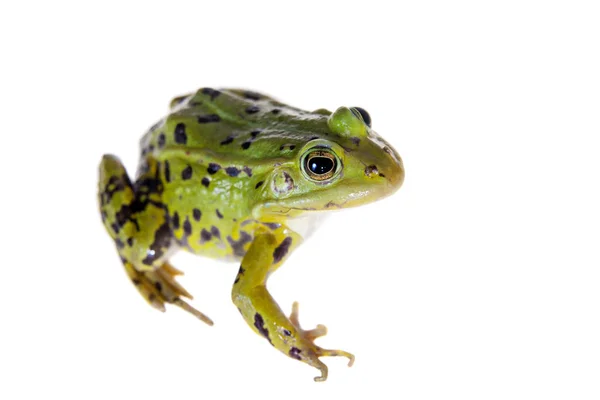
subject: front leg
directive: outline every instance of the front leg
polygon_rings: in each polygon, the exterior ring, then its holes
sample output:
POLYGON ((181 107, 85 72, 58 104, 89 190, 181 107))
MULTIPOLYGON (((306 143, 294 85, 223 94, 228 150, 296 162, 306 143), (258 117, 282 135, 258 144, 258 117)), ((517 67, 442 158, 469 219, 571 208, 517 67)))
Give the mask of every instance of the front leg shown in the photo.
POLYGON ((300 236, 286 227, 282 227, 272 231, 257 232, 253 242, 243 259, 232 292, 232 299, 246 321, 254 331, 266 338, 275 348, 293 358, 304 362, 320 370, 321 376, 315 377, 315 381, 326 381, 328 372, 327 366, 318 359, 323 356, 344 356, 350 359, 348 366, 352 366, 354 356, 347 352, 339 350, 326 350, 314 344, 314 339, 327 333, 323 324, 312 330, 302 330, 299 324, 297 303, 295 303, 290 318, 286 317, 266 288, 267 277, 280 266, 301 240, 300 236))

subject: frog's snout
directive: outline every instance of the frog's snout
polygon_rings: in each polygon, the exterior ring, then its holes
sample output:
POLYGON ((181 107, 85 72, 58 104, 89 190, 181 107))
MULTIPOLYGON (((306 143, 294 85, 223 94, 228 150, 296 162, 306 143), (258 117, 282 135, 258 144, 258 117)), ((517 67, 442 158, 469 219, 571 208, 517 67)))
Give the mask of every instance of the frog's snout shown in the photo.
POLYGON ((382 146, 378 144, 377 146, 381 151, 377 150, 377 156, 372 158, 366 165, 364 172, 365 176, 374 182, 380 182, 381 194, 386 196, 391 194, 400 188, 404 180, 404 169, 402 161, 399 155, 391 146, 387 145, 382 146))

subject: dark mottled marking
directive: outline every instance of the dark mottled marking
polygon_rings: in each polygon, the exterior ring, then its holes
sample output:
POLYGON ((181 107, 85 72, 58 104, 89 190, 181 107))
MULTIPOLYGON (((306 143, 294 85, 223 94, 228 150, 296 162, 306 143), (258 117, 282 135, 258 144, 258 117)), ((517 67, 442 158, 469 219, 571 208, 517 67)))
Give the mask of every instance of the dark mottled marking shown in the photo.
POLYGON ((283 329, 283 332, 285 336, 291 336, 291 332, 289 330, 285 329, 283 329))
POLYGON ((223 217, 223 216, 219 210, 217 208, 216 210, 216 214, 219 219, 222 219, 223 217))
POLYGON ((183 228, 185 235, 189 236, 192 232, 192 227, 190 222, 187 216, 183 224, 183 228))
POLYGON ((262 335, 271 343, 272 343, 270 337, 269 338, 269 333, 264 324, 264 320, 262 316, 258 313, 256 313, 254 317, 254 325, 257 329, 261 335, 262 335))
POLYGON ((236 278, 234 282, 234 284, 238 282, 240 279, 241 275, 244 275, 245 270, 240 264, 240 267, 237 274, 236 278))
POLYGON ((180 225, 180 220, 178 212, 175 211, 171 218, 171 223, 173 227, 173 229, 179 229, 180 225))
POLYGON ((148 297, 148 299, 151 303, 155 301, 153 300, 156 300, 156 295, 153 293, 151 293, 148 297))
POLYGON ((248 107, 247 107, 245 111, 248 114, 254 114, 259 112, 260 110, 261 109, 257 106, 253 105, 248 107))
POLYGON ((194 208, 192 212, 194 220, 196 221, 200 221, 201 217, 202 214, 200 210, 196 208, 194 208))
POLYGON ((222 167, 218 164, 214 163, 209 163, 207 170, 208 173, 212 175, 219 171, 221 168, 222 167))
POLYGON ((155 282, 154 284, 154 288, 155 287, 157 291, 161 292, 162 290, 162 284, 159 282, 155 282))
POLYGON ((325 206, 325 208, 329 208, 334 207, 341 208, 341 206, 333 201, 329 201, 325 206))
POLYGON ((225 170, 227 174, 228 175, 232 177, 237 177, 241 171, 237 168, 235 167, 226 167, 225 170))
POLYGON ((183 180, 187 180, 191 179, 192 175, 192 167, 188 165, 183 171, 182 170, 181 176, 183 180))
POLYGON ((378 169, 376 165, 370 165, 365 168, 365 175, 369 177, 373 175, 379 175, 379 173, 378 169))
POLYGON ((125 247, 125 244, 118 238, 117 238, 114 240, 117 248, 121 249, 125 247))
POLYGON ((250 167, 246 166, 245 167, 244 165, 243 170, 247 175, 249 177, 253 176, 252 175, 252 169, 250 167))
POLYGON ((148 152, 152 152, 155 148, 154 145, 150 144, 148 147, 148 152))
POLYGON ((203 177, 201 181, 202 185, 208 188, 210 183, 210 179, 206 177, 203 177))
POLYGON ((263 185, 264 181, 260 181, 255 185, 255 189, 257 189, 261 187, 263 185))
POLYGON ((118 223, 115 223, 111 224, 111 227, 115 233, 118 233, 120 229, 120 225, 118 223))
POLYGON ((203 88, 201 91, 201 93, 209 96, 212 101, 222 93, 218 90, 217 90, 210 88, 203 88))
POLYGON ((214 236, 215 237, 220 240, 221 238, 221 231, 214 225, 210 227, 210 234, 214 236))
POLYGON ((276 247, 273 253, 274 264, 279 263, 287 254, 289 250, 290 246, 292 242, 292 238, 290 237, 286 237, 280 244, 280 245, 276 247))
POLYGON ((359 146, 360 142, 360 138, 358 137, 351 137, 350 139, 353 143, 355 146, 359 146))
POLYGON ((161 133, 158 137, 158 142, 157 142, 159 147, 161 148, 165 145, 166 141, 166 137, 164 133, 161 133))
POLYGON ((383 178, 385 178, 385 175, 383 173, 379 173, 379 176, 383 178))
POLYGON ((134 241, 133 237, 129 237, 127 240, 127 242, 128 246, 132 247, 134 242, 134 241))
POLYGON ((166 182, 170 182, 170 166, 169 161, 165 161, 164 163, 164 167, 165 177, 166 182))
POLYGON ((199 123, 213 123, 220 122, 221 120, 219 116, 220 115, 214 114, 207 114, 209 115, 205 115, 197 117, 198 124, 199 123))
POLYGON ((245 91, 243 94, 244 98, 257 101, 261 99, 261 97, 258 93, 249 91, 245 91))
MULTIPOLYGON (((131 185, 131 183, 127 175, 125 173, 122 177, 115 176, 111 176, 104 189, 100 196, 100 200, 102 205, 107 204, 111 201, 113 195, 118 192, 123 190, 127 187, 131 185)), ((106 219, 106 217, 103 218, 106 219)))
POLYGON ((203 243, 211 240, 212 238, 212 236, 210 232, 203 228, 200 235, 200 243, 203 243))
POLYGON ((263 222, 262 224, 272 230, 275 230, 281 227, 281 224, 277 223, 263 222))
POLYGON ((300 357, 301 350, 295 347, 292 347, 289 351, 289 356, 295 359, 300 360, 301 360, 301 355, 300 357))
POLYGON ((165 223, 156 230, 154 240, 150 247, 146 257, 142 261, 142 263, 148 265, 152 265, 154 261, 158 259, 163 256, 164 252, 170 245, 172 237, 172 232, 167 223, 165 223))
POLYGON ((227 239, 233 251, 234 255, 240 257, 244 256, 245 252, 244 246, 252 241, 252 236, 244 231, 240 231, 240 240, 234 241, 231 236, 227 236, 227 239))
POLYGON ((245 150, 249 148, 251 144, 251 141, 247 141, 247 142, 242 143, 241 147, 245 150))
POLYGON ((222 145, 226 145, 229 144, 233 142, 234 138, 233 136, 228 136, 226 139, 219 143, 222 145))
POLYGON ((275 115, 279 114, 281 111, 280 109, 276 108, 275 108, 271 110, 271 113, 275 115))
POLYGON ((175 128, 174 134, 175 142, 181 144, 186 144, 187 142, 187 137, 185 129, 185 124, 181 123, 178 123, 175 128))
POLYGON ((132 283, 136 286, 140 285, 143 282, 140 279, 134 278, 132 279, 132 283))
POLYGON ((120 256, 119 257, 120 259, 123 264, 129 263, 128 262, 124 257, 120 256))
POLYGON ((108 217, 108 213, 107 215, 106 211, 102 211, 101 214, 101 218, 102 222, 106 222, 105 221, 108 217))

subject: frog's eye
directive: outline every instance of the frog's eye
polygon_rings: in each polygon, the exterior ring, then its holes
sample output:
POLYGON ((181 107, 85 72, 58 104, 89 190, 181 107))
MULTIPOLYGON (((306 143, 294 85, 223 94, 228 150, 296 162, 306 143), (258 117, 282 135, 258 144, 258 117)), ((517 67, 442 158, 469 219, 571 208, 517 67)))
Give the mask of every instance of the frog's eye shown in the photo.
POLYGON ((371 118, 368 112, 362 108, 360 107, 352 107, 351 109, 353 113, 357 116, 360 116, 361 118, 368 127, 371 127, 371 118))
POLYGON ((302 169, 306 176, 310 179, 316 181, 324 181, 333 177, 339 170, 338 166, 340 165, 336 156, 331 150, 323 148, 321 149, 313 149, 307 152, 303 158, 302 169))

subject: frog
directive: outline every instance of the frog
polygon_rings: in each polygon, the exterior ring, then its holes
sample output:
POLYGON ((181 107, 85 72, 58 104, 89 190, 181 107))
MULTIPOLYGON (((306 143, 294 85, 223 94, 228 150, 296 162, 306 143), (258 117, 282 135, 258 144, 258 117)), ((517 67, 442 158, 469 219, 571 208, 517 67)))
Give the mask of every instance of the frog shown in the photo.
POLYGON ((168 261, 179 250, 240 264, 231 289, 231 299, 250 328, 282 353, 318 369, 320 373, 314 381, 326 381, 329 367, 319 358, 327 356, 346 357, 350 367, 356 357, 347 351, 326 349, 315 344, 315 340, 328 332, 323 324, 307 330, 300 325, 298 301, 293 303, 291 313, 286 315, 267 289, 267 278, 280 267, 307 237, 297 221, 321 219, 324 213, 371 203, 391 195, 400 188, 404 180, 404 166, 398 152, 372 129, 371 115, 363 108, 342 106, 332 112, 324 108, 308 111, 288 105, 262 93, 240 89, 202 87, 194 92, 175 97, 171 102, 167 115, 150 127, 140 140, 140 161, 133 181, 117 156, 105 153, 99 166, 98 201, 101 219, 106 230, 114 243, 127 276, 146 302, 163 312, 167 304, 179 307, 209 325, 213 325, 211 318, 188 303, 193 297, 175 278, 183 273, 168 261))

